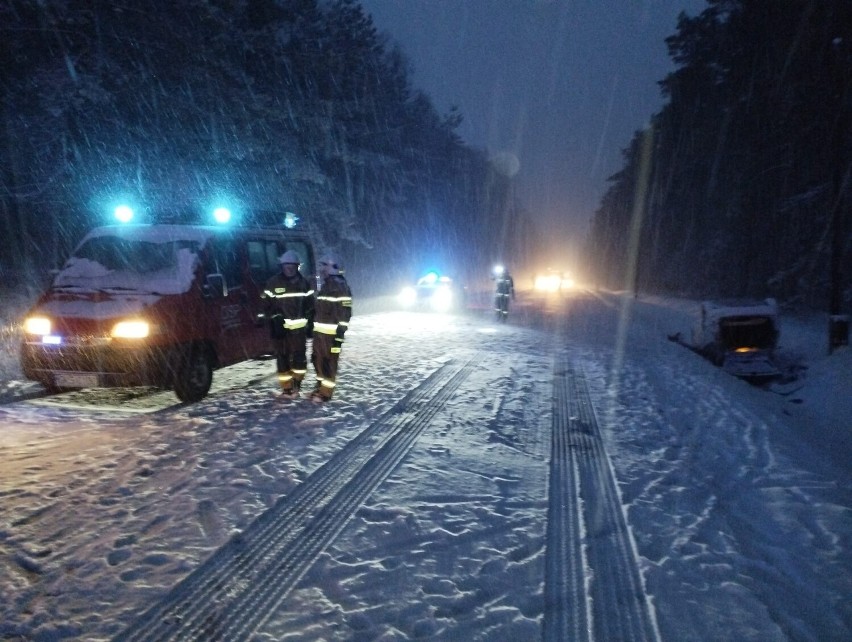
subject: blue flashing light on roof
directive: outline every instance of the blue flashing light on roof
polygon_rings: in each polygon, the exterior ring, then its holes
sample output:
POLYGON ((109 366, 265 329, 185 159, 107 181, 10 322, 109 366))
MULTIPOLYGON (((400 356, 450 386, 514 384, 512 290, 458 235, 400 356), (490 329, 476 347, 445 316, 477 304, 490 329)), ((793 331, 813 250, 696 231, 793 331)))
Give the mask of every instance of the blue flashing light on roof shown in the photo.
POLYGON ((299 217, 294 214, 295 213, 290 212, 286 212, 284 218, 284 226, 289 229, 295 228, 299 217))
POLYGON ((128 223, 134 218, 134 211, 130 206, 123 204, 116 206, 114 210, 114 215, 117 220, 122 223, 128 223))
POLYGON ((215 221, 220 224, 225 224, 230 222, 232 216, 231 212, 228 208, 224 207, 217 207, 213 212, 213 216, 215 221))
POLYGON ((439 274, 435 271, 429 271, 419 280, 424 284, 433 284, 437 282, 439 278, 439 274))

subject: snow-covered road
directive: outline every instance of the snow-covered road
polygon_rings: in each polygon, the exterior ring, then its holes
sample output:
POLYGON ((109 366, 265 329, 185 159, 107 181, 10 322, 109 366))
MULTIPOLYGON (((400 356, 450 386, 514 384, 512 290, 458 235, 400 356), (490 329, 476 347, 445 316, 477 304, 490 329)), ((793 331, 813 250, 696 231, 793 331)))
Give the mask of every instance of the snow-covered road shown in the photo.
MULTIPOLYGON (((703 640, 842 640, 852 633, 852 560, 850 556, 852 485, 842 451, 829 458, 813 439, 813 417, 849 416, 843 401, 823 412, 811 406, 806 379, 797 395, 781 396, 735 380, 664 337, 689 325, 689 307, 585 293, 559 301, 524 300, 504 326, 481 314, 450 316, 378 311, 354 316, 343 354, 338 397, 327 406, 276 398, 271 362, 254 362, 216 373, 214 393, 192 406, 176 405, 171 393, 93 391, 0 405, 0 635, 5 638, 98 640, 152 628, 155 615, 175 616, 175 603, 212 582, 238 603, 225 629, 209 628, 225 597, 196 599, 196 638, 271 640, 540 639, 575 626, 597 641, 633 617, 626 639, 703 640), (252 570, 245 576, 232 571, 236 559, 252 570), (573 430, 575 442, 560 440, 560 429, 573 430), (632 590, 633 603, 614 610, 632 590)), ((173 639, 168 627, 145 639, 173 639)))

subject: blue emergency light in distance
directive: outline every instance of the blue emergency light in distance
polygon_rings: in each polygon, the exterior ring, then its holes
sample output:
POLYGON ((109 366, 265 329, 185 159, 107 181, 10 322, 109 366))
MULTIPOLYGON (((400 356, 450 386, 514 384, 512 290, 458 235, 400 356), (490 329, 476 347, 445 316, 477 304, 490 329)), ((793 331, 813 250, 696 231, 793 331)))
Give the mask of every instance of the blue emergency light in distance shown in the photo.
POLYGON ((295 228, 299 217, 294 214, 295 213, 290 212, 286 212, 284 218, 284 226, 289 229, 295 228))

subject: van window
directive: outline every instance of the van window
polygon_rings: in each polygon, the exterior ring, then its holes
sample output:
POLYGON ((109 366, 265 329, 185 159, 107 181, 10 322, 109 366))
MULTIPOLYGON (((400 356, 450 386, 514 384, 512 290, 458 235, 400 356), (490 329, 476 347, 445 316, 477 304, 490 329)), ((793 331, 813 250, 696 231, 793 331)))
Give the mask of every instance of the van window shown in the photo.
POLYGON ((54 279, 53 286, 59 288, 91 288, 95 289, 114 288, 152 292, 163 294, 185 292, 190 287, 197 259, 198 243, 190 240, 165 240, 153 241, 136 238, 131 232, 121 236, 106 234, 88 238, 78 247, 54 279))
POLYGON ((173 266, 175 258, 175 247, 170 243, 155 243, 111 236, 102 236, 89 240, 80 247, 75 254, 76 258, 87 259, 98 263, 109 270, 133 270, 139 272, 149 272, 164 269, 173 266))
POLYGON ((242 281, 238 249, 238 245, 234 239, 222 238, 216 240, 215 248, 213 248, 214 270, 222 274, 229 289, 233 289, 242 286, 242 281))
POLYGON ((278 244, 273 240, 249 240, 247 243, 251 279, 257 284, 263 286, 267 280, 279 270, 277 260, 281 253, 278 249, 278 244))
POLYGON ((251 277, 258 285, 262 285, 273 275, 279 272, 278 257, 288 250, 296 252, 301 261, 299 271, 310 281, 313 277, 313 256, 307 242, 296 240, 250 240, 247 244, 251 277))

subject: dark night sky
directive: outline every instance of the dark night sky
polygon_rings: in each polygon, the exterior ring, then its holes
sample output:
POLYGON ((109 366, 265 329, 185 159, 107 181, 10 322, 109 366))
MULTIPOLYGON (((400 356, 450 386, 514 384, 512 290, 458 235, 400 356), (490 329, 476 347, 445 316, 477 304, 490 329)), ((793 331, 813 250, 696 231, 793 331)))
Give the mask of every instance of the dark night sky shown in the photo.
POLYGON ((675 32, 679 12, 696 15, 706 7, 704 0, 360 0, 378 28, 398 42, 410 60, 414 85, 430 96, 441 114, 457 105, 465 120, 459 132, 468 144, 494 155, 514 154, 519 162, 517 185, 522 202, 539 216, 551 235, 570 245, 579 243, 606 188, 606 179, 622 167, 621 151, 663 102, 657 82, 674 68, 663 40, 675 32))

